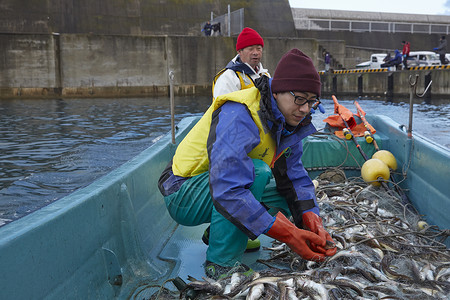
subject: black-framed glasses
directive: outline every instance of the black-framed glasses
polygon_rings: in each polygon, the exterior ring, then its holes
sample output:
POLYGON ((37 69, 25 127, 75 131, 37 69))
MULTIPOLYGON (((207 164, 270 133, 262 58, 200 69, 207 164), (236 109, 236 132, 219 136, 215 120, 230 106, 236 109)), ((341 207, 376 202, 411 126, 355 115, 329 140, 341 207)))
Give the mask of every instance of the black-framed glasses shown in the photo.
POLYGON ((302 106, 306 104, 309 106, 307 107, 316 109, 319 104, 321 103, 319 98, 312 99, 308 99, 304 97, 295 95, 292 91, 288 92, 294 97, 294 103, 300 106, 302 106))

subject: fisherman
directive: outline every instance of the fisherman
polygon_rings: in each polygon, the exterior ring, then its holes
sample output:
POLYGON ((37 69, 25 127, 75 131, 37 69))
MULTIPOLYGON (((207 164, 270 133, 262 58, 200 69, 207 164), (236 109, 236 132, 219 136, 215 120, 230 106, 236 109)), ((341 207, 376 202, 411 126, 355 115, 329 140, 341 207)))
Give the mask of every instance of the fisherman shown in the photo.
POLYGON ((205 36, 210 36, 211 34, 212 29, 212 25, 211 25, 210 21, 207 21, 205 25, 204 26, 201 31, 204 32, 205 36))
POLYGON ((242 30, 237 39, 236 47, 237 55, 226 65, 227 66, 215 75, 213 83, 213 98, 225 94, 254 86, 254 80, 258 78, 262 75, 270 76, 267 69, 262 66, 261 61, 263 52, 264 42, 261 36, 252 28, 247 27, 242 30))
POLYGON ((402 47, 403 45, 402 51, 403 61, 404 69, 408 69, 408 64, 407 62, 409 57, 410 51, 410 42, 406 41, 402 41, 402 47))
POLYGON ((446 55, 447 43, 445 35, 442 35, 439 41, 440 42, 439 46, 434 48, 433 50, 438 54, 439 54, 441 65, 446 65, 447 63, 445 56, 446 55))
POLYGON ((251 272, 250 268, 240 262, 246 247, 248 238, 254 239, 263 233, 284 243, 306 260, 320 261, 336 253, 333 240, 323 227, 315 195, 315 188, 302 163, 301 158, 303 152, 302 139, 316 131, 311 121, 311 108, 319 103, 321 87, 320 79, 311 59, 298 49, 293 49, 282 57, 276 68, 273 79, 263 76, 255 81, 257 86, 217 97, 200 120, 179 145, 172 160, 162 174, 158 183, 169 213, 175 221, 186 226, 194 226, 210 222, 209 246, 206 254, 205 273, 211 278, 216 279, 234 271, 251 272), (291 215, 294 223, 288 220, 291 215))
POLYGON ((388 61, 380 65, 381 69, 382 68, 388 67, 395 66, 399 69, 402 63, 402 56, 399 50, 396 49, 395 52, 395 56, 388 61))
MULTIPOLYGON (((227 66, 216 74, 213 81, 213 99, 218 96, 240 90, 252 87, 254 86, 254 80, 263 75, 270 77, 268 70, 263 68, 261 61, 263 52, 264 42, 258 32, 251 28, 245 27, 238 36, 236 46, 237 55, 227 64, 227 66)), ((247 244, 246 251, 250 252, 260 250, 260 243, 259 239, 249 240, 247 244)), ((208 226, 202 238, 203 242, 208 245, 209 233, 210 228, 208 226)))

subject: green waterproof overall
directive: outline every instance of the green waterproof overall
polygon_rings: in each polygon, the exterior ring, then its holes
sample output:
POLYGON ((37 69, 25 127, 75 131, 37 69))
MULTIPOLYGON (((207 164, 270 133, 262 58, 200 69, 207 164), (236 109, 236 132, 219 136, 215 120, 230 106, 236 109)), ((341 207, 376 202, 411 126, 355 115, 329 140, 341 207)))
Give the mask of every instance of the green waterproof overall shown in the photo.
MULTIPOLYGON (((214 209, 209 187, 209 172, 204 172, 185 181, 178 191, 164 198, 168 211, 172 218, 182 225, 189 226, 194 226, 206 223, 211 223, 210 227, 209 246, 207 252, 207 260, 223 266, 234 266, 236 262, 240 262, 247 245, 248 237, 239 229, 218 212, 214 209)), ((272 173, 270 168, 264 161, 257 159, 253 159, 255 171, 255 180, 250 190, 253 195, 258 201, 263 203, 269 208, 268 212, 273 216, 280 210, 287 216, 291 215, 284 197, 280 195, 276 189, 275 181, 272 177, 272 173)))

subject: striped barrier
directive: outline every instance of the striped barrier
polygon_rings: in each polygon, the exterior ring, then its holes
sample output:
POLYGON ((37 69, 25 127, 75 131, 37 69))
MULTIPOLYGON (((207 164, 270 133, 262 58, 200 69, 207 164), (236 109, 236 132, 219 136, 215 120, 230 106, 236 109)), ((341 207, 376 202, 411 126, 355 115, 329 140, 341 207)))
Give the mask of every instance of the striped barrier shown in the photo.
MULTIPOLYGON (((335 74, 340 74, 359 73, 371 73, 380 72, 384 72, 388 71, 388 68, 381 68, 377 69, 359 69, 341 70, 334 70, 330 71, 330 73, 335 74)), ((320 71, 319 74, 322 75, 326 74, 326 72, 322 71, 320 71)))
POLYGON ((441 65, 437 66, 426 66, 418 67, 420 66, 408 68, 408 70, 425 70, 442 69, 450 69, 450 65, 441 65))
MULTIPOLYGON (((335 74, 340 74, 359 73, 368 73, 383 72, 387 72, 390 70, 387 68, 380 68, 378 69, 360 69, 340 70, 331 70, 330 73, 335 74)), ((428 66, 423 66, 411 67, 406 70, 423 70, 444 69, 450 69, 450 64, 448 65, 428 66)), ((323 75, 327 73, 324 71, 320 71, 318 74, 323 75)))

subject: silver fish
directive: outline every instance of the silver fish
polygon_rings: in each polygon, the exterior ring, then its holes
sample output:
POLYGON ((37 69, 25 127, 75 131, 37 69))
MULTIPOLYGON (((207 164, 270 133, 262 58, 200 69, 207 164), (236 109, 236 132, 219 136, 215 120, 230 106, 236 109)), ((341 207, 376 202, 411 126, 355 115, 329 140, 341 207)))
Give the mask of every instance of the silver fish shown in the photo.
POLYGON ((264 291, 264 284, 260 283, 259 283, 251 286, 250 290, 246 298, 246 300, 257 300, 261 299, 262 295, 264 291))
POLYGON ((328 294, 328 292, 324 285, 322 284, 317 283, 307 278, 303 277, 297 277, 296 282, 297 286, 301 289, 305 291, 306 295, 307 293, 311 299, 316 300, 327 300, 329 299, 328 294))

